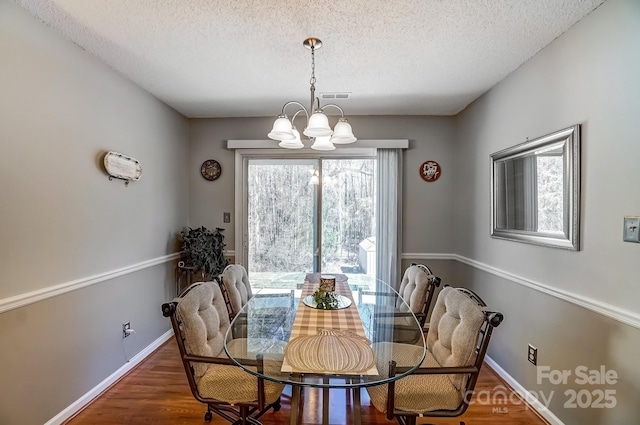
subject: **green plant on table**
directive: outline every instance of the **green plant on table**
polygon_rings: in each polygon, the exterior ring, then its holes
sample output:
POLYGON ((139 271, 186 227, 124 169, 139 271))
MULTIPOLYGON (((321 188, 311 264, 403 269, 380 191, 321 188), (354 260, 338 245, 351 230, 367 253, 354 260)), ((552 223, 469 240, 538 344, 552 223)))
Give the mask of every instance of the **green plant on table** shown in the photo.
POLYGON ((328 292, 322 291, 318 289, 312 294, 312 298, 313 298, 316 304, 316 309, 330 310, 334 310, 339 308, 339 302, 338 298, 334 292, 328 292))

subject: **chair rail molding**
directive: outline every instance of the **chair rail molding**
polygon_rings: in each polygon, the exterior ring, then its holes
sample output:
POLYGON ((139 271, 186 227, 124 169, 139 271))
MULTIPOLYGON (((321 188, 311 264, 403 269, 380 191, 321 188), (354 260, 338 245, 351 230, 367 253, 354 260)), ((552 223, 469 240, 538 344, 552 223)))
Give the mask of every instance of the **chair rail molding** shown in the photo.
POLYGON ((457 254, 449 253, 402 253, 400 258, 405 259, 432 260, 455 260, 513 282, 577 305, 596 313, 636 328, 640 330, 640 314, 635 312, 624 309, 608 303, 603 302, 568 291, 552 287, 543 283, 532 280, 484 263, 457 254))
POLYGON ((166 255, 141 262, 130 265, 117 269, 67 282, 6 298, 0 300, 0 314, 15 309, 22 307, 79 289, 124 275, 135 272, 180 258, 181 252, 166 255))
POLYGON ((401 253, 401 259, 406 259, 427 260, 457 260, 455 254, 443 253, 401 253))

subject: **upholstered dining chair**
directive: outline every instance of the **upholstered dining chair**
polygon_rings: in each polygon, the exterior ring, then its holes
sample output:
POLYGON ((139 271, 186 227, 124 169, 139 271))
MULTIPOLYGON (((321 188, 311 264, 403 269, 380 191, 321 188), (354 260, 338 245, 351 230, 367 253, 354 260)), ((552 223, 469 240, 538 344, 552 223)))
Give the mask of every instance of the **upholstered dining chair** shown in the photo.
MULTIPOLYGON (((433 274, 430 268, 425 265, 412 263, 403 274, 398 292, 402 299, 395 299, 394 305, 389 307, 386 312, 379 304, 375 308, 379 323, 392 320, 394 324, 394 342, 407 343, 413 344, 422 338, 422 333, 416 332, 415 319, 419 322, 422 328, 426 327, 426 322, 436 289, 441 284, 441 279, 433 274)), ((392 292, 379 294, 375 291, 359 290, 359 305, 363 304, 365 295, 386 295, 393 296, 392 292)))
MULTIPOLYGON (((285 321, 295 313, 294 305, 295 297, 295 290, 275 289, 275 291, 260 292, 255 295, 250 283, 246 269, 241 264, 231 264, 226 267, 218 278, 219 284, 226 303, 230 319, 233 320, 236 316, 240 314, 242 309, 251 298, 258 297, 266 300, 261 307, 254 309, 253 314, 254 319, 261 317, 268 321, 274 322, 273 320, 285 321)), ((235 320, 234 335, 242 331, 243 320, 235 320)))
POLYGON ((436 289, 441 284, 441 278, 434 276, 430 268, 425 265, 415 263, 406 269, 403 275, 398 292, 405 302, 403 304, 399 299, 396 307, 401 311, 404 309, 410 310, 415 315, 422 327, 424 327, 434 295, 436 289))
POLYGON ((232 264, 225 267, 219 278, 220 284, 227 307, 228 313, 231 318, 235 317, 241 310, 242 308, 253 296, 251 285, 245 267, 239 264, 232 264))
MULTIPOLYGON (((280 410, 280 396, 284 386, 273 382, 268 382, 247 373, 226 357, 223 345, 230 323, 225 302, 218 284, 214 282, 197 282, 187 288, 173 301, 162 305, 163 316, 171 318, 172 326, 192 394, 199 401, 208 406, 203 420, 210 422, 214 413, 235 424, 261 424, 257 419, 272 407, 275 411, 280 410)), ((249 360, 249 365, 259 370, 264 366, 261 359, 258 355, 255 361, 249 360)))
MULTIPOLYGON (((493 329, 503 321, 502 313, 490 311, 478 296, 470 290, 445 286, 439 294, 433 310, 427 335, 427 353, 421 367, 405 377, 386 385, 367 388, 372 403, 379 411, 384 412, 389 420, 396 418, 399 423, 405 425, 415 425, 417 416, 428 417, 455 417, 464 413, 467 409, 476 384, 493 329)), ((424 348, 408 344, 399 344, 391 342, 378 342, 386 346, 376 348, 387 350, 391 359, 388 364, 377 364, 380 373, 388 372, 390 377, 407 370, 403 366, 402 358, 412 351, 420 351, 424 348)))

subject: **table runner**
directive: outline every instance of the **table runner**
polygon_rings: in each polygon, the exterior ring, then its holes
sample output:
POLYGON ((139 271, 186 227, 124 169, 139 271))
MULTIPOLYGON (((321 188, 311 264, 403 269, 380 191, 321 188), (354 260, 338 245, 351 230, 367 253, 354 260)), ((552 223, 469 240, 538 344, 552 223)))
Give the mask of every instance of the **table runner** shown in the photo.
MULTIPOLYGON (((311 352, 307 353, 291 352, 286 352, 282 367, 282 372, 334 374, 378 375, 369 341, 366 338, 359 314, 346 278, 345 274, 336 274, 336 293, 347 297, 353 302, 349 307, 338 310, 320 310, 306 306, 303 302, 304 297, 312 294, 319 287, 320 273, 306 275, 296 315, 289 340, 289 345, 297 338, 305 338, 319 335, 319 329, 334 331, 331 335, 338 336, 339 341, 334 338, 330 341, 338 341, 338 347, 330 352, 311 352), (327 363, 334 365, 329 372, 326 368, 327 363), (350 369, 357 363, 359 370, 350 369), (304 369, 299 366, 302 360, 305 364, 304 369), (362 356, 354 360, 353 356, 362 356), (318 361, 326 366, 319 366, 318 361), (362 344, 362 340, 366 340, 366 344, 362 344), (340 369, 342 364, 346 369, 340 369)), ((293 344, 297 350, 304 347, 319 346, 311 344, 293 344)), ((331 347, 330 343, 326 340, 322 346, 331 347)))

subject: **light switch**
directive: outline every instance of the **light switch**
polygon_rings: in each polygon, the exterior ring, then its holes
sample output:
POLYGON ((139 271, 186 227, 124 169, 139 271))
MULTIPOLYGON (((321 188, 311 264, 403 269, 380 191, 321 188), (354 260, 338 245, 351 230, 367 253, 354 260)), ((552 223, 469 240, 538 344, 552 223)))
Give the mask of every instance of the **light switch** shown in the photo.
POLYGON ((633 242, 640 243, 640 217, 624 217, 624 227, 623 240, 629 242, 633 242))
POLYGON ((224 212, 223 215, 223 222, 226 223, 230 223, 230 213, 228 212, 224 212))

